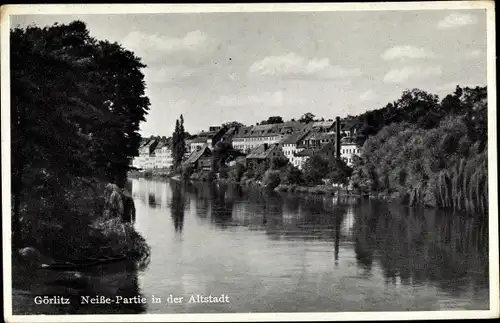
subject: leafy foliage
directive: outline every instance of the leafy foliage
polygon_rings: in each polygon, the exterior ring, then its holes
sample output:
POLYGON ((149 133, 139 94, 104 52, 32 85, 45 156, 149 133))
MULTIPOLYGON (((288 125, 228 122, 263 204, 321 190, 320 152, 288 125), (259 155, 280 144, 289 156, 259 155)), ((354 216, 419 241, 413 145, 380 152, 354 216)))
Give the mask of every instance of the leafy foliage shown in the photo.
MULTIPOLYGON (((11 137, 13 217, 13 232, 16 241, 30 238, 31 230, 43 222, 55 227, 65 222, 69 215, 78 213, 87 218, 99 212, 98 205, 88 205, 85 201, 91 198, 86 194, 78 194, 77 190, 105 181, 116 183, 123 188, 132 156, 137 156, 140 141, 139 122, 144 121, 150 103, 145 94, 144 76, 141 71, 145 66, 138 57, 118 44, 91 38, 84 22, 76 21, 66 25, 56 25, 42 28, 31 26, 24 29, 18 28, 11 29, 11 137), (82 209, 75 210, 74 205, 79 205, 82 209)), ((98 200, 101 191, 92 191, 93 199, 98 200)))
POLYGON ((324 179, 330 170, 329 167, 329 162, 325 159, 318 155, 313 155, 306 161, 303 168, 304 178, 305 182, 309 185, 314 185, 321 184, 323 177, 324 179))
POLYGON ((172 143, 171 150, 172 148, 173 166, 176 167, 181 165, 183 159, 185 154, 186 150, 185 142, 187 134, 184 127, 184 120, 182 114, 178 120, 177 118, 174 132, 172 135, 172 143))
POLYGON ((273 124, 277 124, 284 123, 283 118, 280 116, 272 116, 265 120, 262 121, 261 120, 260 125, 273 124))
POLYGON ((308 112, 301 116, 301 118, 297 121, 304 123, 309 123, 313 121, 314 121, 316 116, 312 113, 308 112))
POLYGON ((458 210, 466 210, 485 214, 487 210, 487 115, 486 88, 457 88, 455 93, 446 97, 437 105, 434 96, 419 94, 426 99, 424 104, 419 99, 415 101, 415 95, 404 94, 403 97, 409 105, 405 107, 406 111, 411 111, 410 116, 402 118, 408 120, 382 127, 377 134, 367 139, 363 147, 363 158, 355 160, 352 181, 354 186, 363 190, 382 192, 397 196, 403 201, 413 205, 418 204, 433 206, 451 207, 458 210), (432 113, 424 113, 425 108, 442 113, 439 117, 432 113))

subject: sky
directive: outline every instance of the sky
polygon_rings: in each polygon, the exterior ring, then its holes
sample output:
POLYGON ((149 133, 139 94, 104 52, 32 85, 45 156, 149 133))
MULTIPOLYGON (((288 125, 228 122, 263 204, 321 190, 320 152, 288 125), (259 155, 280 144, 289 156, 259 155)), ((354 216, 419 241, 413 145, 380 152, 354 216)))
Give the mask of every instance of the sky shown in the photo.
POLYGON ((143 71, 151 104, 147 119, 141 126, 141 133, 145 136, 153 135, 170 136, 177 118, 183 113, 186 130, 193 134, 224 122, 235 120, 250 125, 276 115, 288 120, 310 112, 326 119, 354 115, 383 107, 388 103, 397 100, 405 89, 417 88, 437 94, 442 98, 453 91, 457 84, 465 86, 483 86, 487 84, 486 53, 486 10, 471 10, 354 11, 305 12, 123 14, 117 15, 33 15, 11 16, 11 25, 24 27, 31 24, 43 26, 80 20, 85 22, 92 37, 119 43, 139 56, 147 66, 143 71))

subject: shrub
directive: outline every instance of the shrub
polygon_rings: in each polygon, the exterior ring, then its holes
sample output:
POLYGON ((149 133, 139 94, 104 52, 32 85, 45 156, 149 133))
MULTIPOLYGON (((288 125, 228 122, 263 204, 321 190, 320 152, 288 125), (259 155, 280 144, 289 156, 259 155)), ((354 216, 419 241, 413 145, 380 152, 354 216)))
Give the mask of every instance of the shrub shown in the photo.
POLYGON ((227 179, 229 174, 228 173, 228 168, 226 167, 221 167, 219 170, 219 178, 222 179, 227 179))
POLYGON ((241 180, 243 175, 245 171, 245 167, 241 164, 237 163, 236 164, 230 167, 228 171, 228 178, 233 181, 238 182, 241 180))
POLYGON ((281 169, 286 167, 289 163, 289 162, 287 158, 279 157, 275 157, 271 159, 271 164, 270 169, 275 170, 281 169))
POLYGON ((316 185, 322 183, 322 179, 326 177, 326 176, 329 171, 329 165, 328 161, 321 157, 316 155, 309 157, 304 166, 304 176, 305 182, 309 185, 316 185))
POLYGON ((280 175, 278 171, 271 170, 267 170, 269 171, 266 171, 263 177, 263 184, 266 188, 271 189, 273 189, 277 187, 280 183, 280 175))
POLYGON ((288 185, 300 185, 304 183, 303 175, 301 171, 297 168, 294 166, 290 164, 288 164, 286 168, 284 168, 281 172, 281 183, 288 185))
POLYGON ((261 180, 268 169, 269 168, 266 162, 265 162, 258 164, 255 168, 254 172, 254 176, 255 180, 261 180))

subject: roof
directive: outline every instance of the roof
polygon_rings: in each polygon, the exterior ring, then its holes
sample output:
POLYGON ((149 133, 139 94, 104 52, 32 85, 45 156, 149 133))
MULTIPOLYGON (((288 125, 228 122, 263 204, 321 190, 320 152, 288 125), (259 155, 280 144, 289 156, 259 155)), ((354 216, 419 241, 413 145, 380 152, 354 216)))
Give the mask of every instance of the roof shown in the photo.
POLYGON ((309 148, 300 151, 296 153, 295 152, 295 156, 309 156, 309 157, 317 153, 321 149, 313 149, 309 148))
POLYGON ((274 124, 259 125, 255 126, 243 127, 236 133, 234 137, 237 138, 258 137, 273 136, 290 134, 294 132, 301 131, 307 131, 308 127, 305 127, 303 123, 297 122, 293 122, 289 121, 289 122, 274 124))
POLYGON ((319 140, 324 140, 328 139, 333 140, 335 139, 335 135, 334 134, 321 132, 312 131, 307 134, 307 136, 303 139, 308 140, 308 139, 319 140))
POLYGON ((335 144, 334 142, 330 142, 318 148, 308 148, 300 151, 295 154, 295 156, 312 156, 319 153, 323 153, 328 152, 329 149, 333 149, 335 148, 335 144))
POLYGON ((257 147, 250 151, 246 158, 249 159, 264 159, 268 158, 270 154, 274 149, 278 149, 276 145, 273 145, 269 146, 266 150, 266 144, 265 146, 264 144, 257 147))
POLYGON ((201 135, 209 137, 207 136, 213 136, 217 134, 220 130, 219 128, 217 131, 204 131, 200 132, 199 136, 200 135, 201 137, 201 135))
POLYGON ((150 153, 154 153, 155 150, 159 142, 159 140, 154 139, 149 146, 149 149, 150 153))
POLYGON ((193 139, 192 139, 190 143, 206 143, 207 139, 210 139, 208 138, 203 136, 199 136, 195 138, 193 139))
POLYGON ((304 137, 309 133, 307 132, 296 132, 284 138, 280 143, 283 144, 296 144, 304 137))
POLYGON ((185 163, 195 163, 205 152, 207 149, 210 153, 210 149, 208 148, 208 144, 204 144, 200 149, 195 151, 186 159, 185 163))
POLYGON ((266 124, 264 125, 256 125, 252 127, 254 129, 251 129, 255 131, 268 130, 273 128, 278 124, 266 124))
POLYGON ((224 134, 224 136, 231 136, 235 134, 236 132, 236 127, 232 127, 228 129, 224 134))
POLYGON ((284 127, 289 127, 300 128, 304 126, 305 125, 301 122, 297 121, 287 121, 281 124, 280 125, 284 127))
POLYGON ((333 127, 333 126, 335 123, 335 121, 317 121, 313 123, 312 127, 315 128, 319 127, 328 128, 333 127))
POLYGON ((152 139, 148 138, 142 138, 142 140, 140 144, 140 147, 138 148, 142 148, 148 146, 152 141, 152 139))
POLYGON ((155 150, 158 150, 164 147, 168 147, 169 145, 169 144, 168 140, 161 139, 161 141, 160 139, 157 145, 156 144, 155 150))

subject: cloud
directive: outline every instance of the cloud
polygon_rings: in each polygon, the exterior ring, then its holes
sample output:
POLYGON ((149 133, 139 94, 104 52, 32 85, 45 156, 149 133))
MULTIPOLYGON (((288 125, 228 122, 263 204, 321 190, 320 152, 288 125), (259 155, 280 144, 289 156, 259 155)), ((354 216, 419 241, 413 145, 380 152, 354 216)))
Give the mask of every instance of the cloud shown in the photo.
POLYGON ((258 106, 274 107, 281 106, 284 100, 284 96, 282 91, 276 91, 274 92, 265 92, 257 94, 247 95, 221 95, 217 101, 217 104, 223 106, 237 106, 237 107, 253 105, 258 106))
POLYGON ((407 45, 402 46, 395 46, 386 50, 381 56, 385 60, 393 60, 397 59, 402 60, 409 58, 410 59, 416 59, 429 57, 433 57, 434 54, 426 51, 425 49, 407 45))
POLYGON ((440 66, 437 66, 424 68, 420 66, 408 66, 401 68, 394 68, 389 71, 384 77, 384 82, 389 83, 402 83, 406 81, 411 80, 424 79, 433 76, 437 76, 442 74, 442 70, 440 66))
POLYGON ((369 101, 373 100, 377 98, 377 94, 372 90, 367 90, 359 96, 360 101, 369 101))
POLYGON ((358 69, 352 69, 331 65, 331 64, 328 58, 316 59, 318 58, 307 59, 294 53, 289 53, 289 54, 278 56, 270 56, 254 63, 249 69, 249 73, 254 74, 268 76, 281 76, 304 77, 313 77, 319 79, 332 79, 359 76, 363 73, 358 69))
POLYGON ((196 74, 196 69, 181 65, 176 65, 172 66, 148 67, 145 71, 145 79, 148 84, 152 84, 164 83, 187 78, 192 76, 196 74))
POLYGON ((131 31, 122 41, 123 46, 133 51, 139 56, 148 59, 159 58, 169 54, 187 52, 196 52, 203 51, 207 48, 208 36, 198 30, 189 32, 181 37, 169 37, 156 34, 149 34, 139 31, 131 31))
POLYGON ((446 17, 442 20, 438 22, 437 27, 439 29, 446 29, 459 28, 467 25, 476 24, 477 20, 475 16, 471 14, 457 13, 452 13, 446 17))

